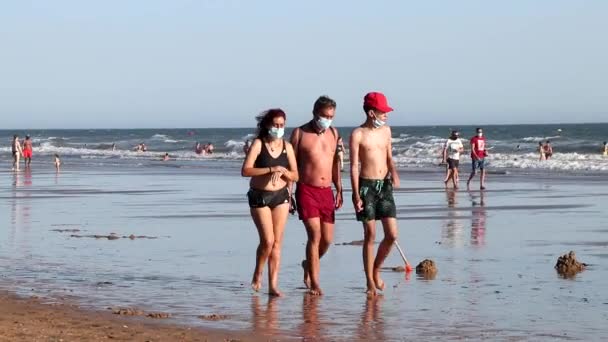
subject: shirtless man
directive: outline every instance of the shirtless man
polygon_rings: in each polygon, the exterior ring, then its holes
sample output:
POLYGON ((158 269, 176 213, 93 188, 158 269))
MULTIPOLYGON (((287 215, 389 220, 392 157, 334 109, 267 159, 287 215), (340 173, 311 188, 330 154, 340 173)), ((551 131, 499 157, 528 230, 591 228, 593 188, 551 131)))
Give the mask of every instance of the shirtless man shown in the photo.
POLYGON ((297 184, 296 199, 299 217, 303 222, 307 232, 306 259, 301 262, 304 270, 304 282, 311 295, 321 295, 322 291, 319 284, 320 259, 327 251, 332 242, 334 233, 335 210, 340 208, 343 202, 342 193, 342 185, 338 159, 336 151, 338 136, 337 130, 330 126, 335 115, 336 102, 327 96, 321 96, 315 102, 313 108, 313 119, 306 124, 297 128, 292 132, 291 139, 297 161, 299 174, 299 180, 297 184), (333 182, 336 191, 335 197, 331 187, 333 182))
POLYGON ((23 149, 22 151, 24 159, 24 164, 27 169, 31 166, 31 161, 33 150, 32 140, 31 139, 29 135, 26 135, 25 139, 23 143, 23 149))
POLYGON ((393 110, 388 104, 385 96, 381 93, 372 92, 365 95, 363 108, 366 115, 366 121, 360 126, 354 129, 350 138, 351 182, 353 194, 352 198, 356 213, 357 220, 362 222, 364 231, 363 261, 367 284, 367 289, 366 293, 370 296, 375 296, 377 290, 384 290, 385 285, 379 274, 382 265, 397 238, 396 208, 393 196, 393 187, 399 187, 399 176, 392 158, 391 128, 386 125, 387 113, 393 110), (373 259, 376 224, 376 220, 381 220, 384 231, 384 237, 379 245, 377 255, 373 259))

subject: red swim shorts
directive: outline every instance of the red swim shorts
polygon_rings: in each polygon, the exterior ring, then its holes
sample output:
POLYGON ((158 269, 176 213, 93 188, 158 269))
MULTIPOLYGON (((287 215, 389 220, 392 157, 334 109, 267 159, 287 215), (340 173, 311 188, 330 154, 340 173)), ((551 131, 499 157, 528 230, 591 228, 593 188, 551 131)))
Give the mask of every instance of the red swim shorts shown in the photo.
POLYGON ((23 157, 26 158, 32 158, 32 150, 28 149, 24 149, 23 152, 23 157))
POLYGON ((321 222, 331 223, 335 223, 335 201, 333 192, 331 187, 317 187, 301 183, 297 183, 296 194, 295 192, 296 198, 297 208, 300 220, 305 220, 319 217, 321 222))

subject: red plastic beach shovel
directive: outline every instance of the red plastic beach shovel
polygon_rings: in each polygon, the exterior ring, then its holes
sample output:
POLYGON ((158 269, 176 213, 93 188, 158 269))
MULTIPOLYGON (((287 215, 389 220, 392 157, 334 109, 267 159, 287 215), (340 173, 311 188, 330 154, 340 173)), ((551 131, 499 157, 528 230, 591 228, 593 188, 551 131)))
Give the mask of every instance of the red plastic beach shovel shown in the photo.
POLYGON ((396 241, 395 240, 395 244, 405 264, 405 269, 406 273, 412 272, 413 270, 412 266, 410 264, 405 256, 405 255, 398 242, 396 241))

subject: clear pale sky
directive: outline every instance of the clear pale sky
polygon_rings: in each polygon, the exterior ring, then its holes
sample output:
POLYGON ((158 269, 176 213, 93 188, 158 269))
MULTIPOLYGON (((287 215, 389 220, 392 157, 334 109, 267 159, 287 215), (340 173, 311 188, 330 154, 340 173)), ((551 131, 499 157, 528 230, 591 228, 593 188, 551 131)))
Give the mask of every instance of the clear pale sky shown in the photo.
POLYGON ((328 94, 338 102, 336 126, 356 125, 363 119, 362 98, 367 91, 383 91, 396 111, 388 118, 391 125, 593 122, 608 122, 608 1, 563 0, 455 1, 330 1, 239 1, 233 0, 191 1, 115 0, 96 1, 3 1, 0 12, 0 129, 17 128, 252 127, 255 113, 274 106, 287 110, 289 127, 310 119, 312 104, 319 95, 328 94))

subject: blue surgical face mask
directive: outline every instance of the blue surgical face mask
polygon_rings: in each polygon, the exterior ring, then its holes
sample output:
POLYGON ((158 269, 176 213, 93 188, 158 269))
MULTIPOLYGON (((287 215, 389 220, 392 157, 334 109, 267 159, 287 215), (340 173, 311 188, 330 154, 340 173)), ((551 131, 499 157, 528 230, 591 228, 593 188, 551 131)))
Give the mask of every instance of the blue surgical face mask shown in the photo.
POLYGON ((280 128, 272 127, 268 130, 270 136, 275 139, 279 139, 283 137, 284 135, 284 128, 280 128))
POLYGON ((332 123, 332 119, 328 119, 323 117, 319 117, 316 121, 317 124, 320 128, 324 130, 328 129, 331 125, 332 123))

